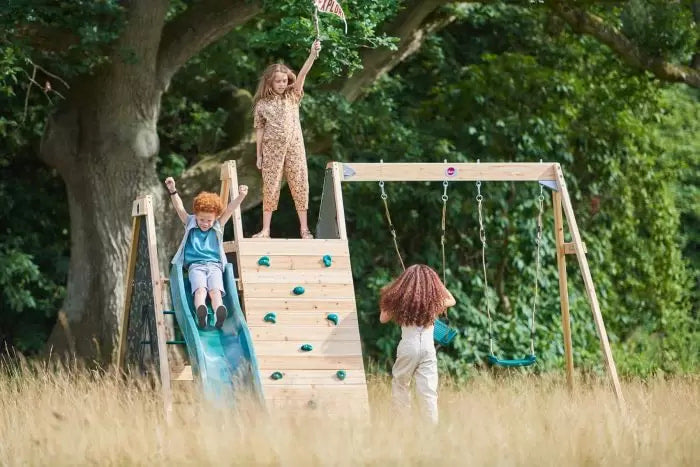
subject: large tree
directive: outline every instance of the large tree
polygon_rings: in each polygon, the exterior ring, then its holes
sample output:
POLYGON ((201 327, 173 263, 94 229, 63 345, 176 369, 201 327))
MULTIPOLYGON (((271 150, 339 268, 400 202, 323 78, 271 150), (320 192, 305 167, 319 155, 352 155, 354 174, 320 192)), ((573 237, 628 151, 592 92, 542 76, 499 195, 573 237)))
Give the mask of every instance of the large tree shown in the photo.
MULTIPOLYGON (((129 234, 129 205, 137 195, 148 192, 160 198, 160 206, 168 203, 157 173, 159 142, 157 128, 162 99, 177 72, 191 59, 241 26, 263 31, 278 45, 286 41, 300 48, 309 44, 313 31, 308 2, 273 2, 233 0, 167 1, 81 1, 58 4, 16 0, 9 3, 2 21, 7 21, 5 36, 42 68, 32 76, 49 96, 60 89, 62 96, 46 121, 40 148, 41 159, 58 171, 66 186, 70 215, 71 257, 64 307, 80 356, 94 356, 99 342, 101 355, 109 356, 123 299, 123 285, 129 234), (294 31, 285 40, 274 30, 294 31), (290 21, 300 24, 295 30, 284 29, 290 21), (66 86, 61 85, 54 74, 66 80, 66 86), (42 83, 51 82, 53 91, 42 83)), ((442 0, 410 0, 397 3, 389 0, 376 2, 344 1, 350 13, 351 32, 344 43, 335 41, 326 48, 337 47, 336 53, 329 54, 329 70, 337 72, 325 87, 354 102, 384 74, 417 50, 430 33, 469 11, 442 0)), ((697 18, 697 2, 675 2, 674 14, 662 28, 683 24, 670 43, 642 34, 660 26, 653 18, 665 6, 659 1, 648 7, 636 0, 608 7, 606 2, 570 2, 547 0, 542 6, 577 32, 592 36, 612 49, 624 62, 664 80, 699 86, 697 59, 685 66, 690 27, 697 18), (619 17, 627 29, 609 25, 619 17)), ((182 175, 184 188, 191 193, 215 184, 219 161, 231 158, 240 160, 243 180, 254 186, 257 178, 250 159, 254 153, 251 137, 246 131, 232 147, 192 164, 182 175)), ((59 351, 67 347, 62 326, 56 326, 49 343, 59 351)), ((329 148, 328 135, 317 134, 307 144, 317 153, 329 148)), ((162 221, 164 244, 173 243, 176 229, 162 221)), ((524 7, 534 2, 522 1, 524 7)))

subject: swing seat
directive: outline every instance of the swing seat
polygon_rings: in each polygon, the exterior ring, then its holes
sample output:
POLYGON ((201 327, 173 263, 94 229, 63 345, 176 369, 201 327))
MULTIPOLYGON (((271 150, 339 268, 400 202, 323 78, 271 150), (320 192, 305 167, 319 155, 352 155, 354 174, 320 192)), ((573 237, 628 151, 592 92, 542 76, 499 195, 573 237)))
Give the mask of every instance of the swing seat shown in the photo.
POLYGON ((493 355, 488 355, 487 359, 490 364, 503 367, 519 367, 530 366, 536 362, 536 355, 529 355, 523 358, 517 359, 501 359, 493 355))
POLYGON ((434 330, 433 335, 435 343, 436 342, 440 345, 445 346, 450 344, 457 334, 456 330, 451 328, 441 320, 437 319, 434 323, 434 330))

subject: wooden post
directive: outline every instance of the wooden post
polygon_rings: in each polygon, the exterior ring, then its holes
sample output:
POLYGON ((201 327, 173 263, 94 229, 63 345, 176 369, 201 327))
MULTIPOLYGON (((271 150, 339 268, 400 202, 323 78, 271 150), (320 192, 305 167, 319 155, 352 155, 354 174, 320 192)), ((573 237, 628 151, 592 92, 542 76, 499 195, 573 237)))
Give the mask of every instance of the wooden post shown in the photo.
POLYGON ((166 419, 170 420, 172 409, 171 375, 167 351, 163 301, 163 289, 161 281, 161 276, 158 264, 158 259, 154 213, 152 197, 149 194, 146 198, 146 213, 148 248, 149 253, 151 278, 154 301, 154 309, 158 347, 159 361, 161 384, 166 419))
POLYGON ((339 238, 343 240, 347 240, 346 224, 344 214, 344 206, 342 196, 342 191, 341 182, 343 179, 343 164, 339 162, 332 162, 332 172, 333 186, 336 208, 336 216, 338 228, 339 238))
POLYGON ((124 310, 122 314, 122 319, 120 324, 118 350, 117 355, 117 370, 121 371, 125 369, 125 360, 129 319, 130 318, 129 311, 133 289, 134 270, 135 270, 139 231, 141 217, 133 214, 132 208, 132 233, 126 272, 125 289, 125 295, 124 310))
POLYGON ((604 358, 616 397, 620 403, 624 404, 624 399, 603 319, 583 245, 581 237, 574 214, 573 209, 566 185, 560 165, 556 163, 556 172, 557 182, 566 218, 576 251, 576 255, 582 274, 586 292, 593 315, 596 327, 600 340, 604 358))
POLYGON ((561 194, 555 191, 552 194, 554 217, 557 263, 558 269, 561 315, 564 345, 567 385, 569 391, 573 391, 574 387, 574 366, 572 348, 572 337, 570 321, 568 289, 565 248, 562 212, 561 194))
MULTIPOLYGON (((222 182, 220 196, 224 207, 228 205, 232 198, 238 196, 238 183, 236 163, 231 160, 224 163, 221 170, 221 180, 222 182)), ((243 234, 241 212, 240 206, 233 211, 232 218, 235 241, 237 242, 243 239, 243 234)))

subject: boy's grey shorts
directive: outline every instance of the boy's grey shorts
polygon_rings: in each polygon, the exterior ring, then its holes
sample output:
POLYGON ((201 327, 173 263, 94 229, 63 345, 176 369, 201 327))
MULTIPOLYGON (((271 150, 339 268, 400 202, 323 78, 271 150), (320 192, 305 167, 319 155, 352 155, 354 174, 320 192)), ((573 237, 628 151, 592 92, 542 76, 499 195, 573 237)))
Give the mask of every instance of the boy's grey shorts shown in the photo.
POLYGON ((225 294, 223 283, 223 271, 220 263, 209 262, 207 263, 195 263, 190 265, 188 269, 188 275, 192 293, 194 293, 197 289, 202 288, 209 290, 220 290, 223 297, 225 294))

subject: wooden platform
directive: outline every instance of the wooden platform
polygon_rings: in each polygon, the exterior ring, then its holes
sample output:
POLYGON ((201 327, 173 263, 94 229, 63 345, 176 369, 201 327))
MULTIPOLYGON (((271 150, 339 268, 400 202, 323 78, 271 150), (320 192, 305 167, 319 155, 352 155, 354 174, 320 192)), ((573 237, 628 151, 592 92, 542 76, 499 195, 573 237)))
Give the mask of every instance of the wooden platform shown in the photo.
POLYGON ((243 306, 256 354, 267 407, 271 411, 317 410, 341 416, 364 416, 368 414, 368 399, 347 240, 255 239, 244 239, 227 248, 236 252, 243 306), (275 313, 275 324, 264 319, 268 313, 275 313), (329 267, 324 264, 323 255, 330 255, 332 263, 329 267), (269 267, 258 263, 263 255, 269 259, 269 267), (337 324, 326 318, 331 312, 337 316, 337 324), (300 286, 304 288, 304 294, 294 294, 294 288, 300 286), (281 380, 271 378, 276 371, 282 374, 281 380), (312 351, 302 351, 303 344, 311 345, 312 351), (337 376, 341 369, 345 374, 342 379, 337 376))

